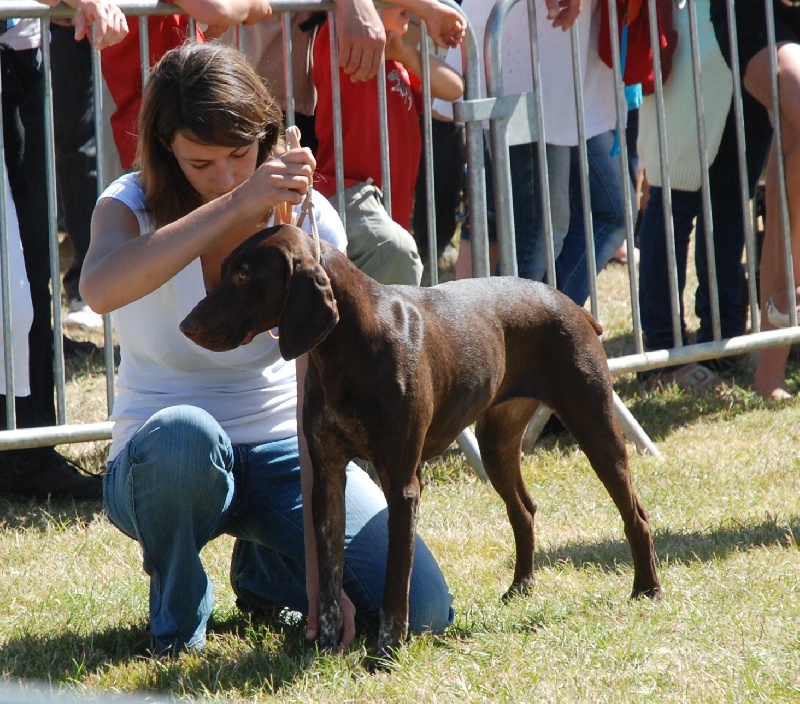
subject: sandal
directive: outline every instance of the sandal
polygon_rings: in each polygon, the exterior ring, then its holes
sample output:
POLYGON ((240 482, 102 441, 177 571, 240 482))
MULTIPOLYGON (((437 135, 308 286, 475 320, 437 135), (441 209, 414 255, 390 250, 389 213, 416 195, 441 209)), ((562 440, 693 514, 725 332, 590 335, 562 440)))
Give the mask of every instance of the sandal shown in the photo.
POLYGON ((701 392, 732 387, 729 382, 701 364, 692 362, 663 372, 658 376, 662 382, 668 384, 674 382, 680 389, 701 392))
MULTIPOLYGON (((772 298, 768 299, 766 304, 767 316, 772 325, 778 328, 786 328, 791 327, 791 322, 789 312, 785 313, 779 310, 772 298)), ((800 307, 797 307, 797 314, 799 320, 800 318, 800 307)))

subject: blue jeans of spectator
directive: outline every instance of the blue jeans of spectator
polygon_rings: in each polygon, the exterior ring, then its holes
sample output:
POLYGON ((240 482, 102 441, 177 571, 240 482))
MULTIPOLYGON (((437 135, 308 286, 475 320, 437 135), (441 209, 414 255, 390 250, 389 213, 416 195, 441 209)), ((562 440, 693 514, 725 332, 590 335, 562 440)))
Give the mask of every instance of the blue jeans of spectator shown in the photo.
MULTIPOLYGON (((540 195, 541 184, 538 157, 538 148, 536 142, 510 146, 509 153, 513 201, 513 212, 518 273, 520 277, 544 282, 547 272, 547 258, 544 211, 540 195)), ((552 219, 554 252, 557 260, 570 222, 569 184, 570 172, 570 147, 547 144, 546 149, 551 215, 552 219)), ((493 192, 488 199, 490 210, 494 209, 493 192)))
MULTIPOLYGON (((642 324, 646 348, 651 349, 670 348, 676 346, 673 335, 667 259, 666 230, 664 219, 663 190, 660 186, 650 185, 649 198, 640 233, 639 295, 642 324)), ((701 207, 701 192, 672 190, 672 211, 682 336, 682 345, 687 343, 686 328, 684 318, 683 295, 686 281, 688 250, 689 242, 695 219, 701 207)), ((705 255, 704 237, 698 232, 696 247, 696 263, 700 258, 698 251, 701 246, 705 255)), ((737 287, 739 269, 737 264, 737 287)), ((698 261, 698 274, 701 267, 698 261)))
MULTIPOLYGON (((709 184, 714 232, 714 247, 722 339, 744 334, 746 326, 745 301, 742 294, 742 273, 741 265, 744 243, 744 225, 739 182, 738 145, 734 110, 730 108, 717 155, 709 170, 709 184)), ((640 240, 639 298, 645 345, 648 349, 665 349, 676 345, 673 335, 666 249, 666 233, 663 210, 663 189, 651 185, 649 199, 642 225, 640 240)), ((689 241, 696 217, 695 261, 698 283, 695 299, 695 312, 700 322, 696 342, 713 341, 713 332, 707 250, 701 191, 682 191, 672 190, 672 199, 682 343, 688 343, 684 318, 683 302, 689 241)), ((743 99, 746 150, 747 181, 751 198, 772 140, 772 130, 766 110, 746 93, 743 99)))
MULTIPOLYGON (((628 177, 627 165, 623 165, 620 155, 611 156, 614 140, 614 130, 597 135, 587 140, 590 194, 596 267, 596 272, 602 270, 620 246, 625 236, 625 221, 623 179, 628 177)), ((579 152, 578 147, 570 147, 570 168, 569 191, 570 215, 569 229, 560 254, 556 261, 557 288, 580 305, 584 304, 590 295, 583 208, 581 194, 579 152)))
MULTIPOLYGON (((150 418, 110 463, 104 479, 104 505, 110 521, 124 533, 141 543, 145 571, 150 577, 150 617, 154 648, 159 652, 201 648, 205 644, 207 624, 213 605, 213 587, 200 559, 201 548, 223 533, 237 537, 231 567, 231 581, 235 592, 248 603, 282 606, 307 614, 308 608, 305 583, 304 539, 297 437, 256 445, 233 445, 221 427, 208 413, 191 405, 166 408, 150 418)), ((388 544, 387 511, 382 492, 362 470, 352 464, 347 467, 344 589, 356 606, 356 624, 362 630, 377 628, 384 587, 388 544)), ((423 542, 417 537, 411 583, 409 626, 412 632, 430 631, 440 632, 453 621, 452 599, 438 565, 423 542)))

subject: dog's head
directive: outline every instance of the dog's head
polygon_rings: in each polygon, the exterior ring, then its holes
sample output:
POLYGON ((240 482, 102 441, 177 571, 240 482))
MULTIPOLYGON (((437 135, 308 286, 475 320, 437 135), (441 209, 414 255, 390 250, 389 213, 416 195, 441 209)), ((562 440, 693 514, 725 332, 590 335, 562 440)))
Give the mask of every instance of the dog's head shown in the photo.
POLYGON ((249 238, 232 252, 223 263, 220 284, 194 307, 180 325, 181 331, 198 345, 214 351, 226 351, 248 343, 257 335, 278 326, 279 330, 279 347, 283 359, 291 360, 309 351, 327 336, 340 318, 328 275, 314 256, 313 242, 307 233, 289 224, 265 229, 249 238))

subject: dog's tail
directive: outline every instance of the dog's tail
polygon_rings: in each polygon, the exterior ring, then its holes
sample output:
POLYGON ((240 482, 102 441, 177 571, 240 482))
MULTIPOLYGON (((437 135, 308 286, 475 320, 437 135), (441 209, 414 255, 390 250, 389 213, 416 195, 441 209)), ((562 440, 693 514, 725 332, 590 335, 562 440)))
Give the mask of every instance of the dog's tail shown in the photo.
POLYGON ((582 307, 582 311, 585 317, 594 329, 598 337, 602 335, 603 331, 603 327, 594 317, 589 311, 582 307))

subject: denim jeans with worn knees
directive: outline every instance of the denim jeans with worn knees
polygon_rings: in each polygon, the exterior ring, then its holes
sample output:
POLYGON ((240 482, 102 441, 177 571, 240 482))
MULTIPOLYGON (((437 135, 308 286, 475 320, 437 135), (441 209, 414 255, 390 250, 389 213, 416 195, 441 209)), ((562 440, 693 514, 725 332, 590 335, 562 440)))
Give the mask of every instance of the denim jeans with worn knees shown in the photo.
MULTIPOLYGON (((537 281, 545 281, 547 272, 547 255, 545 231, 545 215, 541 197, 541 182, 537 143, 527 143, 509 147, 509 154, 513 199, 513 210, 518 276, 537 281)), ((554 256, 558 259, 569 225, 569 147, 546 144, 546 151, 554 256)))
MULTIPOLYGON (((627 178, 627 165, 623 166, 620 155, 611 156, 614 140, 614 131, 607 131, 587 140, 590 199, 593 228, 596 272, 602 270, 620 246, 625 236, 625 220, 623 178, 627 178)), ((584 305, 590 294, 585 234, 583 202, 581 193, 579 151, 578 147, 571 147, 570 186, 570 217, 569 230, 556 263, 557 288, 580 305, 584 305)))
MULTIPOLYGON (((236 594, 253 605, 272 604, 307 613, 300 471, 296 437, 257 445, 231 445, 226 433, 207 412, 192 406, 174 406, 157 413, 145 423, 120 454, 111 461, 104 482, 104 504, 111 522, 142 545, 145 572, 150 576, 150 617, 154 648, 159 651, 200 648, 205 643, 207 622, 213 605, 213 588, 200 560, 200 551, 212 539, 226 532, 237 538, 231 565, 231 580, 236 594)), ((357 608, 357 624, 363 628, 376 627, 384 583, 388 541, 385 502, 380 490, 361 469, 352 464, 347 468, 345 589, 357 608)), ((418 537, 412 575, 410 627, 414 633, 426 630, 441 631, 452 622, 451 596, 436 561, 418 537)))

